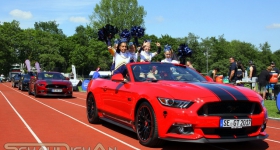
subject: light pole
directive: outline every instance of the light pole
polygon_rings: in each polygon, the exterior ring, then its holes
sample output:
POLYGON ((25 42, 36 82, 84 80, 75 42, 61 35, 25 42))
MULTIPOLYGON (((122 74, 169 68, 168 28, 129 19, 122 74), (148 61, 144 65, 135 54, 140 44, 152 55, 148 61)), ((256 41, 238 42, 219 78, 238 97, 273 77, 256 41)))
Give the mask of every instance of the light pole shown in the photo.
POLYGON ((209 58, 208 50, 209 48, 207 46, 205 53, 204 51, 204 55, 206 56, 206 74, 208 74, 208 67, 209 69, 208 64, 208 56, 209 58))
POLYGON ((207 66, 207 74, 208 72, 208 56, 209 58, 208 51, 208 47, 207 49, 206 54, 207 60, 206 58, 207 64, 206 68, 207 66))

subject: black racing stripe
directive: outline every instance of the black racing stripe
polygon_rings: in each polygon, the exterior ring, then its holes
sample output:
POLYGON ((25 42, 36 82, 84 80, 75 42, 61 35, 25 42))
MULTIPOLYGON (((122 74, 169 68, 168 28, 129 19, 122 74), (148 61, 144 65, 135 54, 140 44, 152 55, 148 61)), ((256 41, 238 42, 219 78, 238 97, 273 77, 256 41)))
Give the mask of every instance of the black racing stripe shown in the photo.
POLYGON ((215 86, 219 87, 226 90, 227 91, 233 95, 236 99, 237 100, 249 100, 245 95, 236 89, 232 87, 220 84, 215 84, 215 86))
POLYGON ((195 83, 195 85, 198 85, 207 89, 211 91, 215 94, 221 99, 219 100, 236 100, 235 98, 226 91, 221 88, 218 87, 211 84, 205 83, 195 83))

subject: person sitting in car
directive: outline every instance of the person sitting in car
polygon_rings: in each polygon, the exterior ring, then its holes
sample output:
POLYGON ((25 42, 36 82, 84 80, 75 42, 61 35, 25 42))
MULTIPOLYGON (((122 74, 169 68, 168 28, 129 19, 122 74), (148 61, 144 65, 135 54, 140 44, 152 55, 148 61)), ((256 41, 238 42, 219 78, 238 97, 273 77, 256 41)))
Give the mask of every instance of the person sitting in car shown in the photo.
POLYGON ((141 68, 140 66, 135 66, 134 68, 133 66, 133 70, 134 80, 137 81, 144 81, 145 79, 146 78, 142 77, 141 68))

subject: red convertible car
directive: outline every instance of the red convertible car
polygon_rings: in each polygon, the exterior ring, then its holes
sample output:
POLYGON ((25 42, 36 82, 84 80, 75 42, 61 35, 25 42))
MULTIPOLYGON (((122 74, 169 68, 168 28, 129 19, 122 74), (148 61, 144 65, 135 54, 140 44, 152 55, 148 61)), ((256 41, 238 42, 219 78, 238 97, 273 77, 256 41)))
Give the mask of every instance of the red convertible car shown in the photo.
POLYGON ((265 131, 267 120, 267 112, 264 106, 264 100, 255 92, 248 88, 234 85, 211 82, 194 70, 185 66, 168 63, 146 63, 131 63, 126 65, 126 72, 123 74, 115 74, 109 79, 105 79, 99 78, 91 80, 88 85, 86 102, 87 110, 87 118, 90 123, 99 123, 101 120, 106 121, 130 130, 136 132, 139 142, 143 145, 151 147, 160 145, 164 140, 186 142, 207 143, 238 142, 256 140, 263 140, 269 136, 265 131))
POLYGON ((57 72, 41 72, 36 75, 37 76, 32 76, 29 82, 29 86, 28 91, 29 95, 33 94, 35 97, 42 96, 57 96, 72 97, 73 89, 72 83, 69 80, 69 78, 64 77, 61 73, 57 72))

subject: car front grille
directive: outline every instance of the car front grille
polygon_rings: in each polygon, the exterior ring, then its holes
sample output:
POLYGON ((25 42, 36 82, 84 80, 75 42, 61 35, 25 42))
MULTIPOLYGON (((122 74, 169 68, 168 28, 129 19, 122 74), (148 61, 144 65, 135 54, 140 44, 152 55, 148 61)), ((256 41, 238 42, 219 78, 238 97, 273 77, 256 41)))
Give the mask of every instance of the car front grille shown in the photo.
POLYGON ((200 116, 233 116, 248 115, 257 114, 261 113, 262 109, 260 105, 256 102, 245 101, 245 100, 243 101, 224 101, 207 103, 203 105, 204 106, 200 108, 197 113, 200 116))
POLYGON ((51 85, 47 85, 46 88, 57 88, 62 89, 63 88, 67 88, 67 86, 65 85, 61 85, 53 84, 49 84, 51 85))
POLYGON ((258 126, 252 126, 250 127, 241 128, 237 129, 225 128, 202 128, 203 133, 206 135, 218 135, 224 138, 232 138, 236 136, 238 137, 247 136, 250 134, 257 132, 260 127, 258 126))

